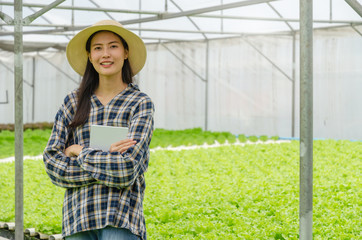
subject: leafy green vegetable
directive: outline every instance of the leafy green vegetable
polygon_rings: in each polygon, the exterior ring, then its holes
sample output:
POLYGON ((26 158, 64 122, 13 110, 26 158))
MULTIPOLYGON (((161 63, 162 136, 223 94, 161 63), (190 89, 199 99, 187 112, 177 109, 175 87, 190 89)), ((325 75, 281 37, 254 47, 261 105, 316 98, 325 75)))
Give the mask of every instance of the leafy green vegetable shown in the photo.
MULTIPOLYGON (((249 145, 241 146, 236 145, 205 149, 175 151, 163 150, 152 152, 146 179, 147 185, 144 203, 144 208, 149 239, 297 239, 299 226, 299 141, 289 143, 249 145)), ((362 142, 338 141, 314 141, 314 192, 313 225, 314 239, 360 239, 361 208, 360 200, 362 196, 360 180, 362 152, 362 142)), ((24 165, 25 227, 35 227, 38 231, 46 233, 59 233, 61 226, 61 208, 64 190, 52 185, 44 170, 42 161, 25 160, 24 165)), ((0 221, 14 221, 14 163, 2 163, 0 170, 0 207, 0 221)))
POLYGON ((252 142, 256 142, 260 139, 256 136, 250 136, 249 135, 248 140, 252 142))
MULTIPOLYGON (((51 134, 51 130, 36 130, 26 129, 23 134, 24 141, 23 148, 23 152, 25 156, 36 156, 42 154, 43 151, 51 134)), ((4 158, 14 156, 14 132, 9 131, 5 130, 0 132, 0 158, 4 158)))
POLYGON ((263 135, 259 137, 259 141, 260 140, 264 142, 270 139, 267 137, 269 136, 263 135))
MULTIPOLYGON (((204 131, 200 128, 196 128, 192 129, 180 130, 173 131, 175 130, 155 129, 153 137, 149 148, 164 147, 170 147, 200 145, 207 144, 211 145, 216 141, 221 144, 228 142, 228 143, 232 143, 236 142, 237 138, 236 136, 228 132, 218 132, 204 131)), ((25 156, 37 156, 42 154, 51 133, 51 129, 41 130, 34 130, 28 129, 24 131, 24 143, 23 147, 25 156)), ((5 130, 0 132, 0 159, 3 158, 14 156, 14 132, 5 130)), ((246 142, 247 138, 243 135, 239 135, 238 138, 240 142, 246 142)), ((251 141, 257 141, 259 137, 253 136, 248 138, 251 141)), ((267 138, 265 135, 263 138, 267 138)))

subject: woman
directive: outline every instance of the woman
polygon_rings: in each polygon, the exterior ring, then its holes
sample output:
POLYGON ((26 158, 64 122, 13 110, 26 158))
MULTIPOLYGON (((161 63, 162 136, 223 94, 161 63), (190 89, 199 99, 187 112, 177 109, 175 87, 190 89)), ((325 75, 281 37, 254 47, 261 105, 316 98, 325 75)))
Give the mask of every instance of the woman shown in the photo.
POLYGON ((146 239, 146 230, 143 209, 143 201, 145 186, 144 174, 148 167, 149 155, 149 147, 153 130, 153 117, 154 107, 152 102, 147 95, 139 91, 138 87, 132 83, 132 77, 140 71, 145 64, 146 56, 146 50, 143 41, 136 35, 125 29, 118 22, 110 20, 103 20, 79 32, 69 43, 66 51, 68 60, 73 69, 83 76, 79 89, 75 90, 66 96, 62 105, 56 115, 53 130, 43 156, 46 171, 55 185, 66 188, 63 206, 63 214, 62 233, 66 240, 97 239, 146 239), (90 125, 101 125, 129 127, 128 139, 121 140, 111 145, 109 151, 102 151, 89 147, 90 125))

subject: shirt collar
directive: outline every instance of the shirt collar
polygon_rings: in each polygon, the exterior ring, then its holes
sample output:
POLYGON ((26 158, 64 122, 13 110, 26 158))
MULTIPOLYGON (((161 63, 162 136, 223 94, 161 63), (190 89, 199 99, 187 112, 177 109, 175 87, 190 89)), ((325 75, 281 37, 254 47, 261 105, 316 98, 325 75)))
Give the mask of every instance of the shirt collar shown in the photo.
POLYGON ((135 90, 140 91, 140 90, 137 84, 133 83, 129 83, 131 84, 128 84, 127 88, 131 88, 135 90))

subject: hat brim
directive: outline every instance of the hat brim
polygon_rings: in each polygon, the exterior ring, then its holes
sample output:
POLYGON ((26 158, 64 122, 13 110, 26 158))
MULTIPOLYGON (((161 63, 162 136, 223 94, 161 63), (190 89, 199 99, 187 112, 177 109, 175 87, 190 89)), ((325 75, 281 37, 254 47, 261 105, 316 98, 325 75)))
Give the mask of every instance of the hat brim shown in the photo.
POLYGON ((147 54, 145 45, 141 38, 135 34, 119 25, 109 24, 103 24, 101 25, 94 25, 86 28, 81 31, 73 37, 70 41, 67 46, 66 51, 67 58, 69 63, 76 72, 82 76, 83 76, 85 71, 88 58, 88 54, 86 50, 86 43, 90 36, 94 33, 100 31, 110 31, 120 36, 127 42, 128 46, 128 58, 133 74, 132 76, 136 75, 143 67, 145 65, 147 54))

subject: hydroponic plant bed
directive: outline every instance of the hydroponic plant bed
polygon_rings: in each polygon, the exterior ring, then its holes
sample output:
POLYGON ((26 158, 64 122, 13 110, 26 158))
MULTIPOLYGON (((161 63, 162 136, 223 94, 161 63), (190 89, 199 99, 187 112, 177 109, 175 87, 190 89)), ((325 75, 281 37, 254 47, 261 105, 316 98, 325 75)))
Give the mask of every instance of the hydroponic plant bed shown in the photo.
MULTIPOLYGON (((220 143, 224 143, 227 141, 231 143, 235 142, 237 138, 239 142, 254 141, 258 141, 256 140, 265 141, 271 139, 275 140, 279 138, 275 136, 271 137, 263 136, 258 137, 254 136, 247 137, 243 135, 236 136, 228 132, 218 132, 204 131, 200 128, 196 128, 192 129, 180 130, 177 131, 161 129, 155 129, 150 146, 150 148, 163 147, 167 147, 171 146, 174 147, 183 145, 186 146, 208 144, 212 144, 216 141, 220 143)), ((24 156, 36 156, 42 154, 51 133, 50 129, 41 130, 37 129, 34 130, 30 129, 24 130, 24 156)), ((0 159, 10 157, 14 155, 14 131, 4 130, 0 132, 0 159)))
MULTIPOLYGON (((151 154, 149 170, 146 174, 147 185, 144 206, 149 239, 298 239, 299 155, 299 142, 293 140, 291 143, 237 146, 226 146, 215 148, 177 151, 157 150, 151 154)), ((361 186, 360 181, 362 150, 362 142, 338 141, 314 141, 314 194, 313 225, 314 239, 359 239, 361 232, 361 186)), ((36 227, 38 231, 46 233, 59 233, 61 229, 61 208, 64 190, 51 184, 46 174, 41 160, 26 160, 24 163, 25 219, 25 227, 36 227)), ((0 221, 14 221, 14 163, 2 163, 0 170, 0 179, 8 179, 0 182, 0 221)))

